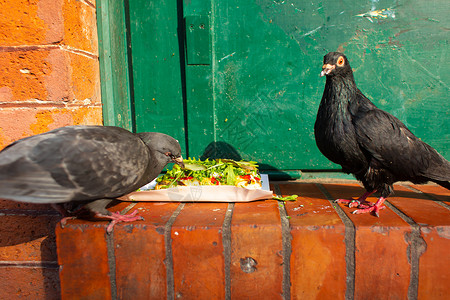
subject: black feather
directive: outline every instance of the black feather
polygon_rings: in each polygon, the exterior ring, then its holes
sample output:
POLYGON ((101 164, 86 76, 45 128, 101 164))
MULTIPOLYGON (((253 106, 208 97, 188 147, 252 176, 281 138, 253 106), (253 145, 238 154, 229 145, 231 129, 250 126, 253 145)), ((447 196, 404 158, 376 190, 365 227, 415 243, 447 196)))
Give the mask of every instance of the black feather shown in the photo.
POLYGON ((450 163, 433 148, 416 137, 402 122, 392 115, 379 109, 357 88, 349 62, 343 54, 338 52, 330 52, 324 58, 324 70, 322 74, 326 74, 326 84, 314 128, 316 143, 320 151, 333 162, 342 166, 345 172, 354 174, 357 179, 361 181, 368 192, 379 191, 385 199, 393 190, 392 184, 398 181, 410 181, 414 183, 424 183, 431 180, 449 189, 450 171, 450 163))

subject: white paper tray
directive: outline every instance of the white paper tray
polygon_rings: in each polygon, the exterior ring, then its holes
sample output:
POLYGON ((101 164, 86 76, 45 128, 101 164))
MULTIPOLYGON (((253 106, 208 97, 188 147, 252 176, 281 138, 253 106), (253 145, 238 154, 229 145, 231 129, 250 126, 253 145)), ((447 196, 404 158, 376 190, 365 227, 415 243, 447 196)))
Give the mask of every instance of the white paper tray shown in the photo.
POLYGON ((247 202, 257 200, 268 199, 272 198, 273 192, 260 189, 252 189, 240 188, 233 186, 184 186, 182 187, 178 187, 160 190, 142 191, 134 192, 119 198, 119 200, 128 201, 153 201, 186 202, 247 202))
POLYGON ((263 189, 249 189, 223 185, 221 186, 184 186, 171 188, 167 189, 157 190, 139 191, 128 194, 119 198, 119 200, 126 201, 152 201, 175 202, 248 202, 257 200, 270 199, 273 197, 273 192, 269 190, 269 187, 267 175, 262 178, 263 182, 263 189))

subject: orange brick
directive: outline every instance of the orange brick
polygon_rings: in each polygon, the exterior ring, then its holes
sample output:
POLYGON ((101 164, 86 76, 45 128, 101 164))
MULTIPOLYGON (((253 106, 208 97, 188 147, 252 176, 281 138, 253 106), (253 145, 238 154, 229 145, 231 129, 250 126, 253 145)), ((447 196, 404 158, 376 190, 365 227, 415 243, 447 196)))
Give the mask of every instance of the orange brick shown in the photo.
POLYGON ((0 299, 60 299, 60 290, 58 274, 58 268, 26 267, 2 267, 0 269, 0 299))
POLYGON ((64 32, 64 39, 62 43, 73 48, 82 50, 91 53, 98 54, 97 29, 95 3, 89 4, 89 1, 64 0, 62 9, 64 32))
POLYGON ((0 216, 0 230, 1 234, 0 239, 0 261, 36 261, 57 262, 54 229, 56 224, 61 217, 55 216, 0 216))
POLYGON ((82 100, 88 99, 90 104, 101 104, 100 86, 99 63, 97 59, 73 53, 69 53, 70 63, 70 74, 71 90, 73 99, 82 100))
MULTIPOLYGON (((380 213, 380 217, 378 218, 370 214, 353 215, 351 212, 356 209, 351 209, 340 203, 341 207, 354 224, 355 228, 355 299, 360 299, 364 298, 375 299, 380 297, 406 299, 408 298, 408 290, 410 281, 411 269, 408 259, 408 248, 410 245, 405 239, 406 236, 411 234, 412 230, 408 224, 389 208, 383 209, 380 213)), ((348 199, 355 196, 359 197, 364 193, 364 189, 356 185, 334 185, 328 184, 324 186, 334 198, 341 198, 348 199)), ((369 197, 369 201, 376 201, 376 197, 369 197)))
POLYGON ((62 0, 42 0, 38 1, 18 0, 5 0, 0 2, 0 45, 5 46, 30 45, 35 45, 47 43, 52 44, 56 43, 62 40, 64 32, 62 12, 62 0))
POLYGON ((224 248, 222 241, 222 225, 224 220, 228 205, 223 203, 203 203, 199 204, 189 204, 184 207, 173 225, 171 234, 172 240, 175 298, 192 299, 225 299, 225 293, 224 248))
POLYGON ((282 299, 283 260, 282 232, 278 207, 278 202, 271 200, 267 201, 260 201, 253 203, 236 203, 233 214, 231 228, 231 299, 282 299))
POLYGON ((108 253, 106 239, 106 222, 98 222, 95 226, 91 224, 86 224, 82 221, 76 220, 67 224, 65 228, 56 225, 56 234, 58 261, 60 268, 61 294, 61 299, 110 299, 112 294, 110 279, 110 272, 108 262, 108 253))
POLYGON ((345 234, 345 226, 329 202, 315 184, 281 184, 280 188, 283 195, 289 195, 296 194, 300 196, 297 201, 288 201, 285 205, 290 224, 292 240, 292 252, 290 260, 291 284, 291 299, 344 299, 346 290, 346 263, 345 259, 346 247, 344 242, 345 234))
POLYGON ((61 50, 54 49, 52 50, 36 50, 32 51, 20 51, 2 52, 0 59, 0 101, 16 101, 34 99, 44 100, 69 99, 68 88, 67 71, 63 67, 66 63, 66 58, 61 50), (51 82, 56 85, 51 87, 53 92, 47 90, 47 82, 51 82))
POLYGON ((65 45, 71 48, 85 51, 97 55, 98 49, 95 1, 55 0, 41 0, 32 2, 24 0, 7 0, 0 2, 0 37, 0 45, 5 46, 38 45, 45 45, 58 44, 65 45))
POLYGON ((119 299, 165 299, 167 291, 166 286, 166 265, 164 262, 166 257, 165 246, 164 226, 178 206, 176 203, 139 203, 131 210, 138 209, 139 213, 146 220, 129 223, 120 223, 115 226, 114 232, 116 271, 116 276, 117 294, 119 299))
POLYGON ((44 48, 33 47, 27 50, 18 50, 4 51, 0 57, 0 102, 21 101, 35 100, 64 102, 76 100, 82 100, 89 99, 90 103, 100 103, 98 59, 94 57, 74 53, 61 49, 56 46, 44 48))
POLYGON ((0 149, 17 140, 29 136, 45 132, 59 127, 71 125, 98 125, 102 124, 102 114, 101 107, 90 107, 53 108, 22 108, 19 110, 12 108, 0 109, 0 149))
POLYGON ((418 296, 419 299, 447 299, 450 289, 448 283, 450 280, 450 271, 448 267, 450 264, 450 260, 447 252, 450 247, 450 213, 447 209, 436 203, 423 197, 419 194, 415 193, 404 187, 396 186, 396 192, 394 197, 387 198, 390 202, 420 225, 420 233, 424 243, 423 252, 420 258, 418 279, 419 277, 418 296))

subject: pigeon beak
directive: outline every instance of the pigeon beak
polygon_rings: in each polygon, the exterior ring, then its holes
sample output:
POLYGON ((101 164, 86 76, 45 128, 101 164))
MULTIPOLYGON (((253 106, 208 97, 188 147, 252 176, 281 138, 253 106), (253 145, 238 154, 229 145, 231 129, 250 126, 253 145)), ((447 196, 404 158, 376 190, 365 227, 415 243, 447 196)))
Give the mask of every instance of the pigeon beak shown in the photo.
POLYGON ((183 161, 183 157, 181 156, 177 157, 172 159, 174 163, 178 164, 180 167, 184 168, 185 166, 183 161))
POLYGON ((324 64, 322 68, 322 70, 320 74, 320 77, 322 77, 326 75, 328 75, 335 69, 335 65, 325 64, 324 64))

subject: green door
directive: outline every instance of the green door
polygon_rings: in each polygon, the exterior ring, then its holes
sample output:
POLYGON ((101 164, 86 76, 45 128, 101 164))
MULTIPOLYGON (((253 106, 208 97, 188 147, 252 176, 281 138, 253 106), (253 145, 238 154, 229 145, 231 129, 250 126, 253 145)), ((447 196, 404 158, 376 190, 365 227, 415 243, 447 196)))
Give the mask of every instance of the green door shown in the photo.
POLYGON ((264 169, 281 171, 295 176, 298 170, 318 171, 340 169, 322 156, 315 145, 313 126, 326 79, 319 77, 323 56, 330 51, 344 51, 351 62, 359 88, 380 107, 396 115, 418 136, 449 158, 450 154, 449 100, 450 85, 449 60, 450 22, 446 15, 450 8, 448 0, 428 2, 419 0, 401 1, 325 0, 319 1, 243 0, 126 1, 125 13, 128 19, 130 83, 135 129, 139 131, 160 131, 172 135, 181 141, 187 157, 227 157, 258 161, 264 169))

